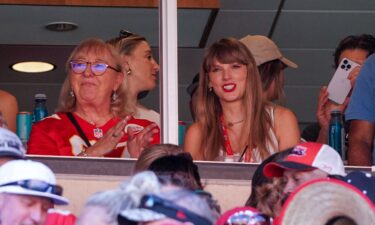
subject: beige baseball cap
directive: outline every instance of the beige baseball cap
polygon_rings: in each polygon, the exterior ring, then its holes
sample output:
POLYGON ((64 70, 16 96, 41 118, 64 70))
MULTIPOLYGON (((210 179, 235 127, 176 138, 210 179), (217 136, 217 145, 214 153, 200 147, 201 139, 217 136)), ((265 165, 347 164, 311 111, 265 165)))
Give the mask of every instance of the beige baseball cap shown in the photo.
POLYGON ((262 64, 273 60, 278 59, 288 66, 292 68, 298 68, 298 65, 290 60, 283 56, 280 51, 276 44, 270 39, 268 37, 260 35, 248 35, 240 39, 241 42, 246 45, 246 46, 250 51, 255 59, 257 66, 261 65, 262 64))

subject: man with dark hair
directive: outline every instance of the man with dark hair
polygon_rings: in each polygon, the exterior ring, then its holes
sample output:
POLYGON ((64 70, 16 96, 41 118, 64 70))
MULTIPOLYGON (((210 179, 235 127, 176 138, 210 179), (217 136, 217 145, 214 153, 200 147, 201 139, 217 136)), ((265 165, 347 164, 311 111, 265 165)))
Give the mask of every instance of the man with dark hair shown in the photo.
MULTIPOLYGON (((306 141, 310 141, 323 143, 328 144, 328 131, 329 123, 331 115, 330 114, 332 110, 337 109, 344 112, 347 105, 349 101, 349 97, 342 105, 337 104, 333 102, 328 99, 328 95, 327 86, 323 86, 320 91, 318 99, 318 106, 316 114, 318 121, 317 123, 314 123, 306 127, 301 134, 301 138, 306 141)), ((334 53, 334 65, 336 69, 343 58, 347 58, 361 65, 362 65, 367 58, 368 57, 375 52, 375 37, 371 35, 367 34, 363 34, 357 36, 351 35, 341 40, 334 53)), ((361 67, 357 67, 353 69, 348 78, 350 81, 353 88, 356 78, 359 74, 361 67)), ((345 126, 345 130, 348 131, 349 125, 348 122, 345 126)))
POLYGON ((189 189, 194 190, 199 189, 203 189, 199 172, 198 167, 194 162, 190 154, 186 152, 175 155, 170 155, 161 157, 152 162, 147 170, 154 171, 157 176, 161 177, 165 176, 169 178, 168 180, 174 181, 174 176, 181 177, 181 182, 180 179, 176 179, 176 183, 174 185, 183 187, 189 189))
POLYGON ((339 64, 342 57, 341 55, 344 51, 349 50, 361 49, 367 52, 367 57, 372 54, 375 53, 375 37, 369 34, 362 34, 362 35, 355 36, 357 35, 352 35, 348 36, 341 40, 339 44, 335 50, 334 57, 334 68, 337 68, 339 64))

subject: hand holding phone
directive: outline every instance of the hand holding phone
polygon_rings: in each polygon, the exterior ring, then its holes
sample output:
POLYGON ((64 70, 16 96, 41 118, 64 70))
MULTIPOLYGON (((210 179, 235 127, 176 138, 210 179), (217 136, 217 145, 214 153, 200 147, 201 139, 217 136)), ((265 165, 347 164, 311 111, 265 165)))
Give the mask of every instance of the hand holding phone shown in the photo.
POLYGON ((339 104, 343 104, 352 87, 350 81, 348 77, 351 71, 355 68, 360 65, 353 61, 346 58, 344 58, 340 63, 331 80, 328 86, 327 90, 329 94, 328 97, 331 100, 339 104))

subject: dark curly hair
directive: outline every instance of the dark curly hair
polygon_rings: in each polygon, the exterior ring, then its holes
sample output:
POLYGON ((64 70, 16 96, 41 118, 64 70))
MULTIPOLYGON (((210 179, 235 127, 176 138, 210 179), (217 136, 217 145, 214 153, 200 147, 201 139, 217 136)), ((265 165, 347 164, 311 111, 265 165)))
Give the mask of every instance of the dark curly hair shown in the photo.
POLYGON ((375 51, 375 38, 373 35, 367 34, 363 34, 359 35, 352 35, 348 36, 341 40, 334 53, 334 68, 337 68, 340 62, 339 61, 340 56, 344 50, 351 49, 362 49, 368 52, 368 56, 374 53, 375 51))

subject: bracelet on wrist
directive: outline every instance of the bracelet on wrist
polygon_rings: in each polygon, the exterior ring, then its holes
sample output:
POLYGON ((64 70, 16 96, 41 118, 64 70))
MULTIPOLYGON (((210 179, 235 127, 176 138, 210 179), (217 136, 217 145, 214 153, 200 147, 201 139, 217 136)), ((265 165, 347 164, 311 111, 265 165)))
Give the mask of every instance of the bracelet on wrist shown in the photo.
POLYGON ((84 157, 88 157, 88 154, 86 153, 86 149, 83 149, 79 155, 80 156, 84 157))

